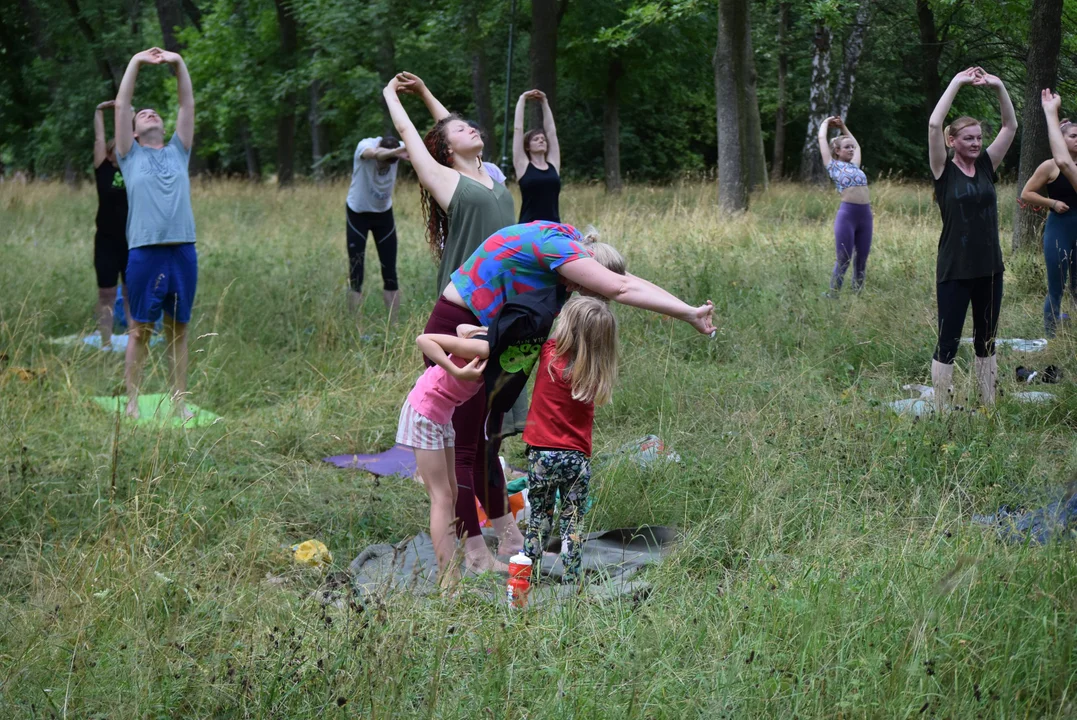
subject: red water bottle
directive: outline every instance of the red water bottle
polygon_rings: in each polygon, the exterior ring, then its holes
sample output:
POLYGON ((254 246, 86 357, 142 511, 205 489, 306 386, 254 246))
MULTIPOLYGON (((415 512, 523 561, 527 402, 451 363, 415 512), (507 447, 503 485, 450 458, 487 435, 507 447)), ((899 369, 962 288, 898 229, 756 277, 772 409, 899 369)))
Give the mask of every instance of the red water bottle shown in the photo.
POLYGON ((530 577, 532 570, 532 560, 525 555, 521 553, 511 557, 509 563, 509 579, 507 585, 507 601, 510 606, 516 608, 522 608, 526 605, 527 597, 530 587, 530 577))

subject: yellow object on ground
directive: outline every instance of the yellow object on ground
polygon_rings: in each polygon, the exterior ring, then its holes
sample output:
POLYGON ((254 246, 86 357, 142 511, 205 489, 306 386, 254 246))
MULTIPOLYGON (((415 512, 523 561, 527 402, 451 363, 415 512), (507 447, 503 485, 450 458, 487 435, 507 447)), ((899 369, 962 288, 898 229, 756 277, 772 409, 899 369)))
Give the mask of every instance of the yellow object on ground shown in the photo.
POLYGON ((320 541, 315 539, 311 539, 298 544, 291 547, 296 562, 312 566, 320 566, 327 565, 332 562, 332 556, 326 545, 320 541))

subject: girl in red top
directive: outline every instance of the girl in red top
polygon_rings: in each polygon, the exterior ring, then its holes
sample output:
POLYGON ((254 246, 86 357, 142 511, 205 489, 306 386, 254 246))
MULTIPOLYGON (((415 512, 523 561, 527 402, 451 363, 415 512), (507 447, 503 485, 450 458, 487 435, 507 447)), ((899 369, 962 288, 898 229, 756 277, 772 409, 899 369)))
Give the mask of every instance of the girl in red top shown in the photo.
POLYGON ((590 463, 594 407, 610 400, 617 373, 617 332, 616 321, 606 302, 597 298, 583 296, 570 299, 563 308, 552 336, 542 347, 530 410, 523 438, 528 447, 528 499, 531 507, 523 552, 536 564, 540 559, 553 522, 556 497, 560 494, 561 559, 564 567, 564 583, 576 583, 580 578, 581 546, 578 526, 586 511, 591 473, 590 463))

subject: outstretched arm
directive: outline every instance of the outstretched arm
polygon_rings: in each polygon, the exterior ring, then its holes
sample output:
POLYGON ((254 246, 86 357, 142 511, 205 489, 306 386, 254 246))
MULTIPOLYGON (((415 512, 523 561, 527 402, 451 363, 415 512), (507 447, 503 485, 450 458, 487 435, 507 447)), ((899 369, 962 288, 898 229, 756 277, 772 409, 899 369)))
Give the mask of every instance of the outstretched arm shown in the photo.
POLYGON ((535 98, 540 100, 542 105, 543 119, 543 130, 546 137, 547 145, 547 152, 546 156, 547 162, 554 165, 560 173, 561 160, 559 143, 554 119, 548 99, 544 92, 538 90, 533 91, 535 98))
POLYGON ((993 168, 997 169, 1010 147, 1015 137, 1018 125, 1015 110, 1004 84, 998 77, 988 74, 978 67, 977 70, 981 73, 975 84, 992 87, 996 90, 999 99, 1002 122, 1002 126, 991 145, 987 148, 987 152, 992 161, 993 168))
POLYGON ((134 141, 133 136, 133 97, 134 89, 140 67, 144 64, 161 64, 160 56, 161 50, 157 48, 151 48, 134 55, 130 60, 117 92, 114 113, 114 134, 117 154, 122 157, 126 156, 130 150, 134 141))
POLYGON ((517 181, 522 177, 526 170, 529 161, 524 148, 524 121, 526 100, 531 91, 520 94, 515 108, 512 145, 513 163, 517 181))
POLYGON ((107 143, 104 122, 103 113, 105 109, 114 107, 115 101, 111 100, 100 103, 95 110, 94 119, 94 131, 95 135, 94 148, 94 167, 97 168, 104 162, 107 156, 107 143))
POLYGON ((1044 88, 1041 92, 1041 102, 1045 115, 1050 145, 1054 162, 1073 187, 1077 187, 1077 168, 1067 147, 1061 131, 1058 115, 1061 104, 1060 95, 1044 88))
POLYGON ((447 210, 459 181, 460 176, 457 171, 440 164, 430 155, 421 137, 403 107, 398 95, 402 80, 399 74, 383 89, 383 96, 398 134, 405 144, 406 151, 421 183, 443 209, 447 210))
POLYGON ((828 117, 821 122, 818 132, 818 145, 824 168, 828 168, 832 161, 828 140, 827 136, 831 121, 836 118, 828 117))
POLYGON ((976 69, 971 67, 954 76, 935 107, 929 119, 929 163, 934 178, 938 179, 943 173, 947 159, 946 144, 943 132, 947 115, 958 92, 963 85, 972 84, 977 77, 976 69))
POLYGON ((556 271, 564 278, 602 296, 620 303, 652 311, 685 321, 705 335, 716 331, 713 322, 713 305, 709 300, 702 306, 692 307, 661 288, 629 274, 620 275, 609 270, 591 258, 582 258, 559 266, 556 271))
POLYGON ((485 340, 467 339, 445 334, 421 334, 415 341, 424 355, 451 375, 463 380, 476 380, 482 377, 482 373, 489 355, 489 344, 485 340), (462 367, 458 366, 448 357, 449 353, 462 359, 471 360, 468 364, 462 367))

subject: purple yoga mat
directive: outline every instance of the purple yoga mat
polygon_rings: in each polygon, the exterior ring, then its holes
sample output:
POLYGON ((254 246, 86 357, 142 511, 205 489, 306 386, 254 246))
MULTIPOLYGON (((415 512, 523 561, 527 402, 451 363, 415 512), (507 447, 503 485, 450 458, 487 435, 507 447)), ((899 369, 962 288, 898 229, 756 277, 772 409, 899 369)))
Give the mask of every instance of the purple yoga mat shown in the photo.
POLYGON ((412 449, 401 445, 395 445, 390 450, 376 454, 350 454, 327 457, 322 460, 340 468, 365 470, 377 476, 398 475, 409 478, 415 475, 417 469, 415 457, 412 449))

